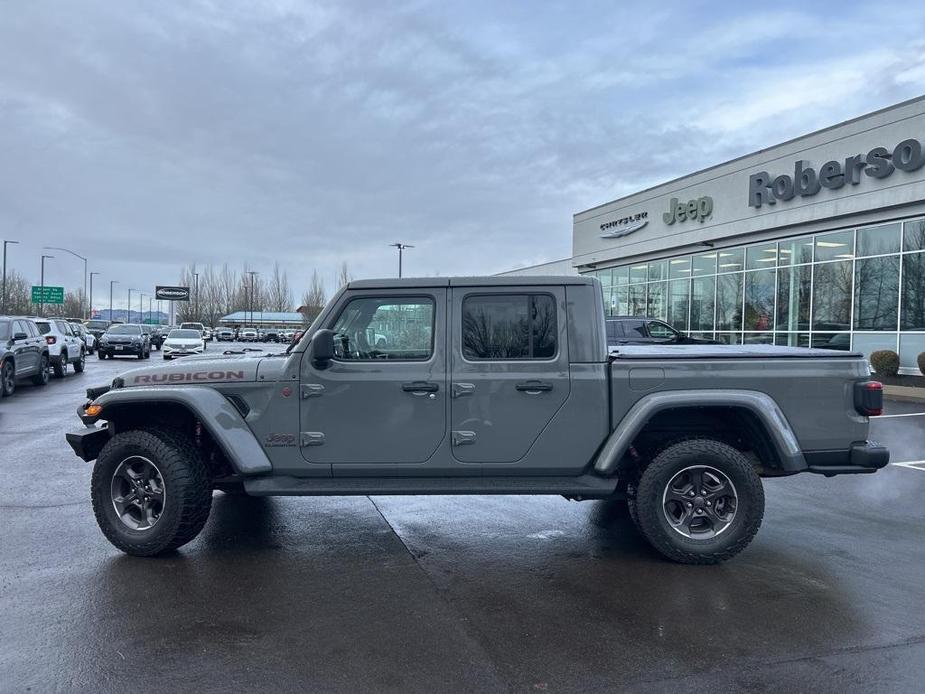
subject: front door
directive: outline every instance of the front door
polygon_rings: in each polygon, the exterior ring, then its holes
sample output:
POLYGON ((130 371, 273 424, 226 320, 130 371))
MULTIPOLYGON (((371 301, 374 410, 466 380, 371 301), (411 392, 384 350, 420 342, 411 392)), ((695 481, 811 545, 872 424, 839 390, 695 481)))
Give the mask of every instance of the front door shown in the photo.
POLYGON ((460 287, 453 289, 451 373, 451 440, 454 457, 463 463, 514 463, 525 458, 533 444, 569 396, 570 381, 565 314, 565 293, 563 287, 545 288, 536 292, 510 290, 460 287))
POLYGON ((24 375, 37 372, 40 364, 41 346, 45 342, 42 338, 34 336, 29 330, 28 324, 24 321, 13 321, 11 325, 12 331, 11 336, 12 340, 11 347, 16 359, 17 373, 24 375), (25 335, 25 338, 15 339, 17 335, 25 335))
POLYGON ((374 470, 388 464, 423 464, 432 456, 446 435, 447 374, 445 344, 446 288, 407 290, 357 290, 346 292, 326 324, 318 327, 335 331, 335 357, 326 368, 318 368, 307 355, 301 362, 301 447, 304 458, 313 463, 332 463, 334 475, 352 471, 361 475, 365 465, 374 470))

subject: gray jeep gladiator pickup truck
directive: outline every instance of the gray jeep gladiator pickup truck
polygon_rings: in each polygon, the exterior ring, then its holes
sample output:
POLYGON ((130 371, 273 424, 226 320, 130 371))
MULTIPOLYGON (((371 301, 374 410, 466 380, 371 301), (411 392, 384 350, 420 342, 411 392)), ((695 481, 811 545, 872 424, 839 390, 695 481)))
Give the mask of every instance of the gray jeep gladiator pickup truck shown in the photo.
POLYGON ((88 390, 89 401, 77 411, 86 428, 66 436, 76 455, 94 464, 91 487, 94 514, 104 534, 118 548, 133 555, 154 555, 184 545, 200 532, 209 514, 213 490, 254 495, 557 494, 572 500, 625 499, 637 528, 660 553, 682 563, 713 563, 733 557, 751 541, 761 522, 765 503, 761 479, 809 472, 827 475, 874 472, 888 463, 888 450, 868 440, 869 416, 879 414, 883 396, 862 355, 815 349, 755 346, 627 346, 608 353, 601 288, 596 279, 576 277, 490 277, 353 281, 336 294, 299 341, 279 354, 233 352, 126 371, 109 385, 88 390))

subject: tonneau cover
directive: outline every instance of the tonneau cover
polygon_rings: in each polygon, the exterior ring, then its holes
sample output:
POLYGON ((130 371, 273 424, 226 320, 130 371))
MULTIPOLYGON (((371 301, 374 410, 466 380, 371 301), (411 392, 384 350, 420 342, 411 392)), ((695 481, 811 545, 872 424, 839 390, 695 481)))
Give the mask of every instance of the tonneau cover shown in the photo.
POLYGON ((754 358, 863 358, 862 354, 854 352, 813 348, 765 345, 656 345, 625 345, 611 348, 608 355, 613 359, 731 359, 754 358))

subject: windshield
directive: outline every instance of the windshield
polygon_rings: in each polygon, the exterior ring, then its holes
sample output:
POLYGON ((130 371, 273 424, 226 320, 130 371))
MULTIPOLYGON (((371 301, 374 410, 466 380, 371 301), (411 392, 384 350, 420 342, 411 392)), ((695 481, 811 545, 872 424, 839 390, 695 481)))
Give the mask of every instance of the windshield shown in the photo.
POLYGON ((92 320, 87 322, 86 326, 90 329, 106 329, 109 325, 108 321, 92 320))
POLYGON ((175 330, 172 330, 168 335, 168 339, 200 339, 200 334, 198 330, 182 329, 175 330))
POLYGON ((202 329, 200 324, 196 323, 184 323, 179 326, 183 329, 190 329, 198 331, 202 329))
POLYGON ((119 335, 141 335, 141 329, 139 326, 129 325, 117 325, 110 328, 107 332, 108 334, 119 335))

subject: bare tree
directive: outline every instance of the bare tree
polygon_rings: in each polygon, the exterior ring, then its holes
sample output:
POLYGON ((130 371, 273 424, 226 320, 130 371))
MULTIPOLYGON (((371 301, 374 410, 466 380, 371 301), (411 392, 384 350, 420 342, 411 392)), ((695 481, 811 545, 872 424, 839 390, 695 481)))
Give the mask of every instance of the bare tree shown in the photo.
POLYGON ((303 312, 303 322, 310 323, 320 312, 326 302, 326 297, 323 284, 317 270, 313 270, 312 275, 310 289, 304 293, 302 298, 303 312))
POLYGON ((273 274, 267 286, 267 304, 269 310, 277 312, 283 312, 292 310, 293 298, 292 290, 289 285, 288 277, 285 271, 281 272, 277 261, 274 265, 273 274))
POLYGON ((340 266, 337 277, 338 289, 340 289, 351 281, 351 277, 349 273, 347 261, 343 261, 340 266))
POLYGON ((31 284, 20 274, 14 270, 8 270, 6 281, 6 310, 8 314, 15 315, 25 315, 34 314, 37 310, 37 306, 31 303, 31 284))

